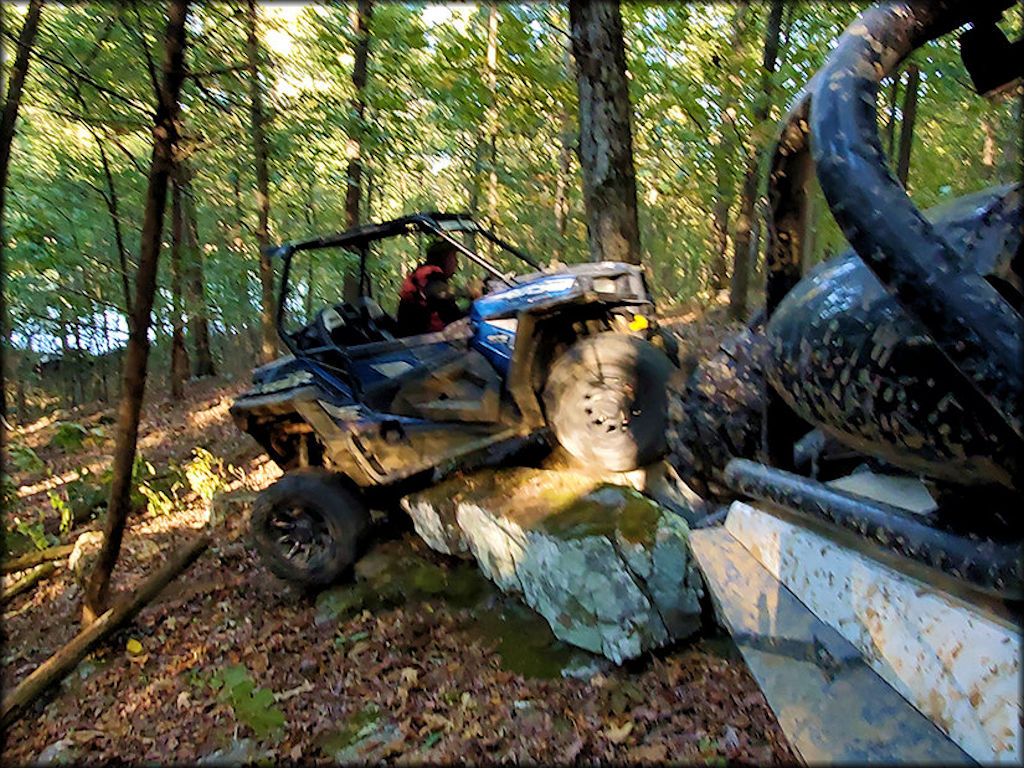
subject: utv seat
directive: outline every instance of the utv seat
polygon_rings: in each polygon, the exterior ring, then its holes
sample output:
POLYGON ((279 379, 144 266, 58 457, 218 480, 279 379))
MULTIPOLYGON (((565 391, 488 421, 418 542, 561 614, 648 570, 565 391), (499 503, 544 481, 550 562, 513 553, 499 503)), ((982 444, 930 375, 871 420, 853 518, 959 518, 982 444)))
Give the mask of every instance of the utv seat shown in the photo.
POLYGON ((397 325, 395 320, 383 310, 375 300, 368 296, 362 296, 358 301, 360 313, 367 322, 368 326, 379 333, 380 338, 374 341, 385 341, 395 339, 397 325))

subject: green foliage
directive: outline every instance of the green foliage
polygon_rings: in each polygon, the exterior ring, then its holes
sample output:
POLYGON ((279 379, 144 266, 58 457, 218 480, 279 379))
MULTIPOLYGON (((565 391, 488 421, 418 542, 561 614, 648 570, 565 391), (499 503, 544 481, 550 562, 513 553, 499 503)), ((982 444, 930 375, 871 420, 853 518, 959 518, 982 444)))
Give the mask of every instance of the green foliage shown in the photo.
POLYGON ((14 524, 14 529, 23 536, 30 540, 37 550, 44 550, 58 543, 56 537, 46 533, 44 527, 42 520, 38 520, 31 522, 16 516, 11 519, 14 524))
POLYGON ((222 675, 212 677, 208 683, 213 690, 219 690, 218 699, 227 703, 233 708, 236 717, 251 728, 259 737, 264 738, 283 728, 285 721, 283 712, 274 706, 274 694, 269 688, 257 688, 244 665, 232 665, 223 671, 222 675))
POLYGON ((107 504, 109 493, 109 470, 97 476, 86 467, 82 467, 78 471, 79 477, 66 484, 65 488, 68 504, 73 514, 73 519, 80 520, 89 516, 101 507, 107 504))
POLYGON ((0 502, 4 510, 11 510, 18 500, 18 487, 8 473, 2 472, 0 475, 0 502))
POLYGON ((169 514, 174 508, 175 502, 167 493, 143 483, 139 487, 139 492, 145 497, 148 511, 158 516, 163 516, 169 514))
POLYGON ((51 444, 66 451, 80 450, 86 442, 95 443, 103 438, 104 432, 101 426, 87 427, 75 422, 60 422, 51 440, 51 444))
POLYGON ((12 465, 18 470, 24 472, 38 472, 43 470, 44 466, 43 462, 31 448, 25 445, 13 444, 8 446, 8 452, 12 465))
MULTIPOLYGON (((191 490, 201 498, 205 504, 209 504, 216 492, 225 487, 225 466, 223 460, 201 447, 195 447, 193 451, 193 458, 184 465, 184 474, 191 490)), ((232 469, 229 465, 228 472, 232 469)))
MULTIPOLYGON (((488 5, 375 3, 364 115, 353 109, 351 4, 260 6, 260 74, 265 86, 273 239, 301 239, 343 228, 346 168, 360 143, 363 219, 382 220, 423 208, 470 209, 488 219, 492 173, 495 228, 543 260, 580 261, 587 253, 578 153, 577 94, 567 47, 568 10, 560 3, 500 4, 494 93, 490 91, 487 64, 488 5), (492 109, 497 123, 492 160, 485 128, 492 109)), ((131 244, 143 205, 154 101, 147 60, 164 34, 162 5, 48 4, 29 75, 13 150, 5 215, 5 277, 14 348, 72 358, 124 345, 127 321, 120 255, 110 203, 116 192, 129 284, 135 267, 131 244)), ((778 63, 766 105, 761 61, 769 3, 623 3, 622 10, 630 84, 641 243, 653 290, 661 302, 707 297, 709 266, 718 246, 713 224, 716 206, 725 205, 732 240, 742 177, 750 155, 758 156, 763 197, 768 148, 785 107, 816 71, 838 35, 865 4, 785 3, 778 63)), ((183 89, 183 154, 189 157, 200 247, 183 249, 184 268, 204 267, 205 296, 185 297, 186 315, 205 304, 221 351, 249 362, 260 305, 256 242, 256 183, 248 135, 249 99, 244 16, 235 4, 207 3, 190 8, 187 80, 183 89)), ((1021 154, 1019 95, 982 100, 973 94, 953 40, 940 40, 915 53, 922 85, 909 187, 922 208, 983 186, 1017 179, 1021 154)), ((419 247, 411 240, 406 247, 374 251, 375 291, 386 307, 419 247)), ((154 366, 166 365, 173 314, 169 259, 163 263, 153 312, 154 366)), ((814 192, 812 263, 846 247, 818 191, 814 192)), ((92 438, 81 424, 61 423, 54 446, 73 451, 92 438)), ((901 112, 882 83, 879 120, 901 112)), ((1012 40, 1020 34, 1021 14, 1001 22, 1012 40)), ((760 254, 767 238, 760 218, 760 254)))
POLYGON ((70 531, 73 526, 74 518, 71 508, 65 499, 52 489, 48 493, 52 509, 60 514, 60 519, 59 530, 62 535, 70 531))

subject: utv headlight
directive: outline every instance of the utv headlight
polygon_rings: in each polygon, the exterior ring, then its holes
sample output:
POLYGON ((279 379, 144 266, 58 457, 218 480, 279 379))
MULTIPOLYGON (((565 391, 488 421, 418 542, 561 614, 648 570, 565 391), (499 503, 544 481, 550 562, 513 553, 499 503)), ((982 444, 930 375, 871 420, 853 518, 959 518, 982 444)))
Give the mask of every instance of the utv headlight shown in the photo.
POLYGON ((600 293, 616 293, 616 282, 614 278, 606 277, 598 277, 593 279, 592 286, 594 291, 600 293))

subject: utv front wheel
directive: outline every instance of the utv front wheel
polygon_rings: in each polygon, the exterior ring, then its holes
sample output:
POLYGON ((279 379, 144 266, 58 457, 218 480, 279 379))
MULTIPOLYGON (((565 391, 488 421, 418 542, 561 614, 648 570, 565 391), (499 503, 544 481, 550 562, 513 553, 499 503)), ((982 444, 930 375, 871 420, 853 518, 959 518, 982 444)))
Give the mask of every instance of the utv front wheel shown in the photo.
POLYGON ((544 400, 549 424, 559 443, 580 463, 613 471, 628 471, 656 460, 665 452, 666 384, 674 368, 664 354, 647 341, 631 336, 607 333, 582 339, 567 350, 553 365, 544 392, 544 400))
POLYGON ((358 547, 369 523, 369 512, 357 495, 343 485, 337 477, 323 470, 301 470, 288 473, 260 494, 254 505, 251 520, 251 535, 255 547, 270 570, 283 579, 307 586, 322 586, 336 581, 356 560, 358 547))

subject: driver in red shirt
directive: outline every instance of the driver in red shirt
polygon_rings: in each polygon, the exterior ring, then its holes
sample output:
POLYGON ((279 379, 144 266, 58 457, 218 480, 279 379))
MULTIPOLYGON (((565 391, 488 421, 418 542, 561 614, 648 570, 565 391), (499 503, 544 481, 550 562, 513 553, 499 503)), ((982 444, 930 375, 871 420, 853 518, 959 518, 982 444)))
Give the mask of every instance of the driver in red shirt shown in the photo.
POLYGON ((400 300, 397 315, 397 330, 399 336, 408 336, 442 330, 446 325, 465 316, 466 312, 458 307, 449 281, 458 267, 458 257, 456 248, 446 241, 437 239, 427 249, 425 263, 418 266, 405 280, 400 291, 400 300))

